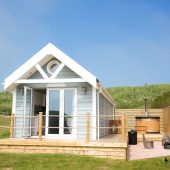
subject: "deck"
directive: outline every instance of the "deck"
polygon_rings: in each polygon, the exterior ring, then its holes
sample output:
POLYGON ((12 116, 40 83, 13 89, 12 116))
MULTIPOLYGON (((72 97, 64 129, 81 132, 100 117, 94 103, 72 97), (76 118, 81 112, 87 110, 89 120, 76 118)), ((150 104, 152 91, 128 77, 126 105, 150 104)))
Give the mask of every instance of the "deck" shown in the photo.
POLYGON ((100 140, 91 141, 87 143, 83 140, 63 140, 47 139, 43 139, 40 141, 37 139, 30 138, 24 139, 25 138, 19 139, 1 139, 0 142, 0 152, 11 152, 38 153, 68 153, 84 155, 89 155, 99 157, 104 157, 116 159, 126 159, 127 152, 126 154, 127 147, 127 143, 121 143, 121 135, 119 134, 113 134, 115 135, 110 135, 100 139, 100 140))

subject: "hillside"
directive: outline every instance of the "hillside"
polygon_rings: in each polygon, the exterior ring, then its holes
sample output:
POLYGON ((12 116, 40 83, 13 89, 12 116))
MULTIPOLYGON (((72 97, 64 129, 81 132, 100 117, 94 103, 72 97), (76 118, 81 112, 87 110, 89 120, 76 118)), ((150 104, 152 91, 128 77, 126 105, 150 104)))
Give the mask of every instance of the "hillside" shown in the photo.
POLYGON ((0 113, 5 113, 3 112, 7 113, 11 113, 12 103, 12 93, 10 92, 0 92, 0 113))
POLYGON ((160 84, 158 85, 148 85, 144 86, 128 87, 112 87, 107 89, 107 90, 112 97, 113 97, 116 102, 116 108, 144 108, 144 99, 147 98, 148 100, 148 106, 151 108, 159 108, 164 107, 170 105, 170 84, 160 84))
MULTIPOLYGON (((148 100, 148 104, 150 108, 161 108, 170 105, 170 84, 161 84, 159 85, 151 85, 132 87, 115 87, 107 88, 108 93, 109 92, 116 102, 116 108, 143 108, 144 106, 144 99, 147 98, 148 100)), ((0 92, 0 113, 5 112, 11 113, 12 97, 12 96, 11 92, 0 92)))

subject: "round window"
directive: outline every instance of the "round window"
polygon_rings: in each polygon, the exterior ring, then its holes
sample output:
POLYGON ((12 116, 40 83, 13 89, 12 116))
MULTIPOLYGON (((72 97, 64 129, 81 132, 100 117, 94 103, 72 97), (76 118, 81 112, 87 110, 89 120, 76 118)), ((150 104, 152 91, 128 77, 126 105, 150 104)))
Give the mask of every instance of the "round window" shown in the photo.
POLYGON ((49 74, 53 74, 58 67, 60 63, 56 60, 54 60, 50 61, 47 65, 47 70, 49 74))

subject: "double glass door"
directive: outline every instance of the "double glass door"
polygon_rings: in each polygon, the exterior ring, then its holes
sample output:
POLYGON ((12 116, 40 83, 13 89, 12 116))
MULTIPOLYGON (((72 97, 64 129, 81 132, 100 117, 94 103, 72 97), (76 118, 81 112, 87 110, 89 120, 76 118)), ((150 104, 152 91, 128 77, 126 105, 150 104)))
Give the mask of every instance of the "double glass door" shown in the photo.
POLYGON ((48 89, 47 92, 47 108, 46 127, 46 136, 52 136, 57 135, 55 136, 68 135, 72 135, 74 134, 74 130, 72 127, 73 125, 75 120, 73 116, 75 116, 76 106, 76 90, 74 89, 48 89))

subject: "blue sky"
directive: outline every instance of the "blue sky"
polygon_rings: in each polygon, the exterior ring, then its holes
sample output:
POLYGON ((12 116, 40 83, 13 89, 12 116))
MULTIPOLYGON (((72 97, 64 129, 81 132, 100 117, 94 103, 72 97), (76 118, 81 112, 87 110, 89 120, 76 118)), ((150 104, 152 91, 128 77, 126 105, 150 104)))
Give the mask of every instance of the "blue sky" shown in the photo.
POLYGON ((17 0, 13 1, 7 0, 1 0, 0 5, 0 82, 3 82, 6 77, 49 42, 51 42, 92 73, 107 87, 116 86, 135 86, 147 84, 151 84, 170 83, 169 69, 170 61, 170 0, 42 0, 17 0))

